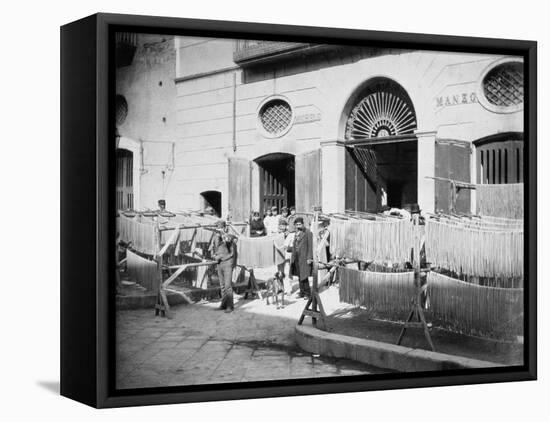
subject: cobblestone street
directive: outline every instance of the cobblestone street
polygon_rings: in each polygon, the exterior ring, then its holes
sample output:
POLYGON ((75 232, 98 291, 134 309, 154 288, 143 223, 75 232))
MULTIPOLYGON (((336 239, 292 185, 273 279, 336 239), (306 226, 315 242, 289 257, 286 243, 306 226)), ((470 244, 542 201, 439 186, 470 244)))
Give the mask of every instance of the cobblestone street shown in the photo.
POLYGON ((305 304, 304 300, 291 298, 284 309, 279 309, 260 300, 245 301, 237 298, 235 312, 228 314, 217 310, 218 302, 205 302, 172 308, 173 319, 155 317, 152 309, 119 311, 117 315, 117 389, 265 380, 339 376, 385 372, 380 369, 349 360, 315 357, 298 349, 294 340, 294 327, 305 304))

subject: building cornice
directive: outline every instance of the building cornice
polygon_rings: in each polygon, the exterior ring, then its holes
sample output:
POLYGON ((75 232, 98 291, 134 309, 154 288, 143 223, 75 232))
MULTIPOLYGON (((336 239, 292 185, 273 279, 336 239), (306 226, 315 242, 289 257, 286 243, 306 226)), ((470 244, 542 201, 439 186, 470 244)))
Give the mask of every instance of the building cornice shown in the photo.
POLYGON ((344 141, 340 139, 336 139, 332 140, 325 140, 320 142, 320 146, 322 147, 329 146, 341 146, 341 147, 345 146, 345 141, 344 141))
POLYGON ((237 70, 241 67, 236 65, 235 66, 231 66, 227 67, 206 72, 193 74, 191 75, 181 77, 177 77, 173 80, 176 84, 182 82, 190 80, 198 79, 210 76, 237 70))

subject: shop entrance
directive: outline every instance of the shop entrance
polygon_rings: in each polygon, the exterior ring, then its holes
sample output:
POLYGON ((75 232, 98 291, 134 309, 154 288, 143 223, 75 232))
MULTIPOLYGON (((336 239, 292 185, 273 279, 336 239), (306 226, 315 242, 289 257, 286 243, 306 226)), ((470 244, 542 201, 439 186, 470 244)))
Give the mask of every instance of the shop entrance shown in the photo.
POLYGON ((280 213, 281 207, 287 207, 295 205, 295 160, 293 155, 284 153, 273 153, 261 157, 255 160, 259 168, 259 212, 263 216, 269 207, 276 206, 280 213))

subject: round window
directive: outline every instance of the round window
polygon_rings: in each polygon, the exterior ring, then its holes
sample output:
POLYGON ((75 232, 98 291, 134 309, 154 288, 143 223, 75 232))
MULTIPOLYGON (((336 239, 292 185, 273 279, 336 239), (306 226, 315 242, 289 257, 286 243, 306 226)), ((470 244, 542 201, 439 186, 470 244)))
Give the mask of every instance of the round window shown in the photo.
POLYGON ((116 125, 118 126, 123 124, 126 119, 128 111, 128 105, 126 100, 124 96, 116 94, 115 105, 115 113, 116 125))
POLYGON ((483 98, 488 108, 497 111, 506 112, 515 111, 522 107, 524 100, 524 84, 523 63, 520 61, 508 61, 500 63, 488 70, 482 80, 482 84, 483 98))
POLYGON ((259 114, 259 120, 263 129, 268 136, 281 136, 288 131, 291 125, 293 116, 292 110, 288 102, 282 99, 275 99, 267 102, 261 107, 259 114))

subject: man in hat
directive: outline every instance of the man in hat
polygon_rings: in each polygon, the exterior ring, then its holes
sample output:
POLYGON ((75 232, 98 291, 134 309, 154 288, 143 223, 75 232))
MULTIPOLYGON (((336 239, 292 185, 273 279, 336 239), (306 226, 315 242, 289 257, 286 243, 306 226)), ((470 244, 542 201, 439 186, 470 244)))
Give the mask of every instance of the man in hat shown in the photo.
MULTIPOLYGON (((429 299, 427 289, 427 276, 426 269, 427 265, 425 245, 425 232, 423 229, 419 242, 420 246, 419 257, 419 267, 420 272, 418 277, 419 287, 421 290, 420 298, 421 302, 420 305, 427 310, 429 307, 429 299)), ((419 204, 416 203, 412 204, 407 204, 411 217, 411 221, 416 225, 424 225, 425 223, 419 204)), ((414 256, 411 257, 411 262, 414 262, 414 256)))
POLYGON ((166 201, 163 199, 159 199, 158 202, 158 211, 159 213, 163 213, 166 212, 166 201))
POLYGON ((279 216, 279 225, 284 222, 285 225, 288 225, 288 221, 289 213, 288 209, 286 206, 281 208, 281 213, 279 216))
POLYGON ((308 278, 312 275, 313 253, 313 237, 312 232, 305 227, 303 217, 296 217, 294 222, 296 230, 295 236, 292 248, 291 257, 290 261, 292 274, 298 276, 299 282, 299 297, 308 298, 311 296, 311 291, 308 278))
POLYGON ((293 233, 296 231, 295 226, 295 219, 297 218, 295 206, 292 206, 288 209, 290 210, 290 214, 287 218, 288 228, 289 233, 293 233))
POLYGON ((229 235, 225 220, 219 220, 216 224, 217 231, 212 243, 211 250, 213 253, 213 258, 217 263, 218 276, 220 283, 222 299, 219 309, 223 310, 227 313, 232 312, 234 308, 232 284, 232 279, 233 269, 235 265, 235 248, 234 237, 229 235))
POLYGON ((285 293, 290 294, 292 290, 292 277, 290 269, 290 262, 292 249, 294 241, 295 233, 289 233, 287 229, 288 225, 285 219, 279 219, 279 233, 284 235, 284 241, 280 244, 275 243, 275 247, 279 250, 277 253, 281 254, 284 259, 278 266, 278 271, 283 274, 284 281, 283 281, 285 293))

